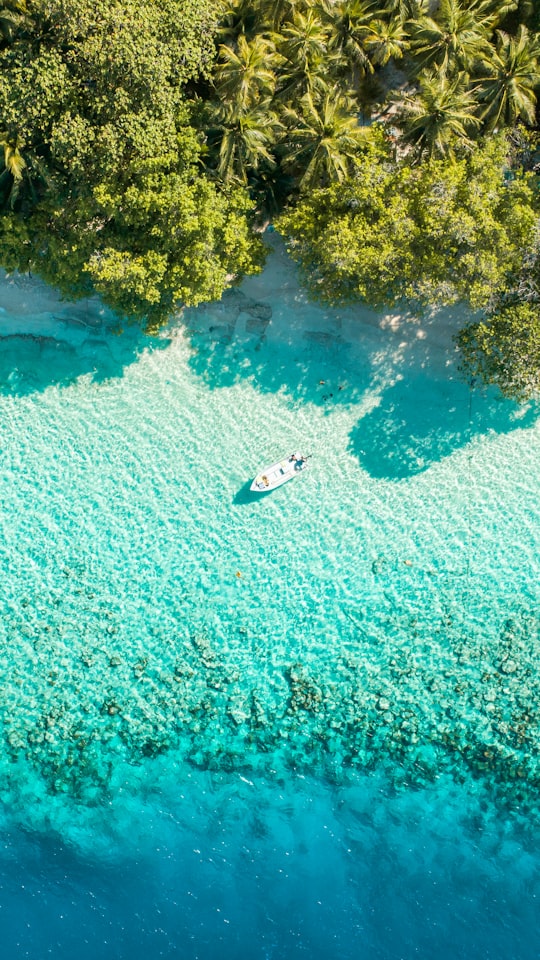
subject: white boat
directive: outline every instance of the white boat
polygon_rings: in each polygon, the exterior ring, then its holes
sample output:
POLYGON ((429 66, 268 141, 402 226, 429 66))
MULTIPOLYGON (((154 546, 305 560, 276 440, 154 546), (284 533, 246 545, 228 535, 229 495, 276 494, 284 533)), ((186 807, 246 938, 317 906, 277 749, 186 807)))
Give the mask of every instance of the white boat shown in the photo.
POLYGON ((267 467, 256 476, 251 485, 250 490, 256 492, 261 493, 268 492, 278 487, 297 476, 308 467, 308 458, 300 453, 296 452, 267 467))

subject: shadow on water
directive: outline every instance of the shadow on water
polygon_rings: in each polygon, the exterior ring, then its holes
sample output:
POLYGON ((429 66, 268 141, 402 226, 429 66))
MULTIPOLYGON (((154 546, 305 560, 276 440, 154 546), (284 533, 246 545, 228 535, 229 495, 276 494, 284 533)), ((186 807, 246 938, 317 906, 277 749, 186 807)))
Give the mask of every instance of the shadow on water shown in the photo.
POLYGON ((41 391, 52 385, 67 386, 82 376, 90 375, 93 382, 100 383, 112 378, 123 377, 124 369, 134 363, 144 349, 164 349, 170 341, 146 336, 140 329, 134 328, 115 336, 110 330, 94 331, 87 336, 74 341, 50 335, 37 335, 33 333, 17 333, 0 336, 0 394, 22 396, 41 391))
POLYGON ((395 480, 404 479, 427 470, 433 463, 441 461, 475 437, 492 431, 501 434, 532 426, 538 417, 538 407, 534 403, 524 407, 498 398, 490 392, 474 389, 470 392, 467 385, 458 381, 436 382, 424 376, 401 380, 381 393, 380 403, 361 419, 350 434, 349 450, 373 478, 395 480))
POLYGON ((307 402, 330 409, 335 406, 358 402, 370 385, 370 367, 368 361, 355 365, 347 362, 348 345, 334 336, 321 334, 318 339, 306 338, 294 343, 267 343, 263 337, 257 339, 235 338, 212 327, 209 332, 191 334, 190 339, 193 350, 189 364, 195 375, 203 380, 211 390, 230 387, 250 379, 259 394, 275 394, 284 391, 292 402, 307 402))
MULTIPOLYGON (((293 344, 270 345, 262 336, 257 342, 235 337, 230 330, 218 326, 202 333, 191 334, 193 353, 189 362, 194 373, 212 389, 228 387, 250 379, 259 394, 284 392, 293 403, 308 402, 324 408, 328 415, 339 407, 369 402, 371 409, 363 415, 350 433, 349 450, 367 472, 376 479, 400 480, 419 474, 466 444, 475 436, 493 432, 501 434, 532 426, 540 413, 537 404, 522 406, 502 399, 495 392, 473 388, 459 378, 454 366, 441 370, 426 341, 414 341, 406 351, 387 351, 375 356, 372 347, 350 353, 350 345, 335 337, 301 340, 293 344), (427 373, 439 368, 439 376, 427 373)), ((244 504, 253 502, 253 495, 243 487, 235 496, 233 503, 244 504)))
MULTIPOLYGON (((261 500, 261 494, 250 490, 252 480, 250 479, 239 489, 233 498, 232 502, 236 505, 249 505, 261 500)), ((263 498, 266 494, 262 494, 263 498)))

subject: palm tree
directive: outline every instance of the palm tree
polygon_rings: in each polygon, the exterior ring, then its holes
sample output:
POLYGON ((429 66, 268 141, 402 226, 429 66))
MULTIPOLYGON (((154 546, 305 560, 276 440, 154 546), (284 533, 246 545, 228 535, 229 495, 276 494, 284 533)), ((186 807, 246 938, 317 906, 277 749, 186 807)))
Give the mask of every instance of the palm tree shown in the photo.
POLYGON ((540 30, 540 9, 537 4, 536 0, 519 0, 518 9, 519 20, 531 30, 540 30))
POLYGON ((373 20, 365 38, 365 47, 373 64, 384 66, 392 59, 397 60, 401 59, 410 45, 407 33, 402 22, 399 18, 394 18, 389 21, 379 19, 373 20))
POLYGON ((292 175, 284 171, 283 167, 278 163, 271 166, 263 162, 250 175, 250 194, 255 202, 259 218, 263 222, 274 217, 278 213, 282 211, 295 185, 292 175))
POLYGON ((250 171, 257 170, 262 163, 271 168, 276 165, 271 150, 283 128, 275 113, 270 108, 269 101, 263 101, 244 109, 240 109, 235 105, 220 105, 217 110, 217 127, 216 131, 219 148, 217 160, 217 170, 224 181, 235 181, 247 184, 250 171))
POLYGON ((276 77, 273 69, 279 61, 274 44, 266 38, 260 35, 248 42, 243 34, 237 40, 236 50, 229 46, 221 45, 219 49, 220 58, 215 71, 217 91, 221 99, 233 101, 239 109, 244 109, 262 97, 273 94, 276 83, 276 77))
POLYGON ((466 85, 466 76, 460 75, 451 79, 442 74, 431 74, 422 76, 417 94, 405 94, 395 99, 397 109, 394 119, 397 126, 402 132, 400 139, 403 144, 415 146, 419 156, 444 157, 453 155, 455 146, 469 148, 473 146, 470 134, 479 128, 481 122, 476 114, 478 104, 473 93, 466 85))
POLYGON ((302 190, 336 181, 341 182, 350 174, 354 161, 366 146, 367 132, 358 123, 350 100, 334 86, 317 104, 309 91, 300 101, 301 113, 299 118, 297 111, 290 108, 284 109, 284 119, 290 123, 290 134, 286 140, 284 168, 300 173, 298 184, 302 190))
POLYGON ((329 50, 334 51, 342 58, 347 65, 348 71, 352 76, 372 73, 374 69, 369 57, 365 43, 366 37, 369 33, 376 13, 376 6, 372 0, 342 0, 333 6, 328 19, 330 32, 329 41, 329 50))
POLYGON ((241 36, 251 36, 255 34, 260 27, 260 19, 258 10, 252 0, 229 0, 225 3, 223 12, 220 19, 220 26, 217 34, 223 39, 235 41, 241 36))
POLYGON ((497 47, 484 62, 480 72, 485 74, 474 83, 478 98, 484 106, 481 112, 481 117, 487 124, 489 128, 494 128, 502 124, 511 125, 520 119, 531 125, 535 124, 536 91, 540 86, 540 37, 530 33, 525 26, 521 25, 516 36, 512 37, 501 31, 497 31, 497 47))
POLYGON ((489 49, 489 38, 499 18, 496 7, 500 9, 501 4, 494 4, 493 0, 442 0, 433 16, 425 15, 408 23, 413 57, 418 71, 435 69, 453 74, 465 72, 469 73, 480 59, 489 49))
POLYGON ((0 175, 0 191, 3 195, 3 204, 13 208, 22 184, 27 164, 21 152, 24 144, 18 135, 11 135, 5 131, 0 133, 0 148, 3 148, 3 169, 0 175))
POLYGON ((379 15, 386 14, 397 16, 402 23, 408 20, 412 20, 424 14, 428 13, 430 4, 428 0, 382 0, 379 6, 379 15))
POLYGON ((283 27, 281 33, 283 40, 278 49, 286 61, 283 77, 284 82, 280 92, 280 98, 290 100, 293 96, 297 98, 316 87, 322 90, 327 86, 325 76, 332 58, 328 56, 328 31, 314 8, 309 8, 306 13, 296 13, 291 22, 283 27))
POLYGON ((260 0, 260 10, 262 14, 267 20, 273 30, 280 32, 284 23, 293 21, 295 15, 299 13, 304 14, 308 8, 313 6, 312 0, 260 0))

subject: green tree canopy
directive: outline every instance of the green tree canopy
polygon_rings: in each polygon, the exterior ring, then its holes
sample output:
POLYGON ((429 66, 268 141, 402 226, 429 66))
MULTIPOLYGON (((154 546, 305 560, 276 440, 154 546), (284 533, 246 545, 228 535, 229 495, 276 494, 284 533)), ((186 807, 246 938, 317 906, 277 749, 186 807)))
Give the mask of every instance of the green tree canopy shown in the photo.
POLYGON ((467 375, 480 378, 483 382, 496 385, 504 396, 521 401, 540 396, 540 303, 518 302, 514 301, 489 314, 484 321, 470 324, 461 331, 458 340, 463 360, 463 368, 467 375))
POLYGON ((250 228, 250 203, 245 195, 207 180, 199 164, 203 141, 191 124, 185 84, 209 73, 214 54, 217 3, 202 0, 103 0, 98 7, 90 0, 34 0, 27 25, 0 53, 0 116, 3 120, 4 180, 11 176, 11 185, 0 181, 1 196, 9 208, 0 220, 0 239, 4 266, 32 269, 71 296, 97 289, 114 309, 156 322, 179 302, 191 304, 220 296, 231 275, 257 270, 263 245, 250 228))
POLYGON ((488 306, 496 290, 511 289, 522 263, 523 252, 529 245, 540 207, 540 201, 532 174, 519 174, 510 182, 503 177, 509 149, 505 136, 498 135, 464 158, 449 160, 432 160, 421 165, 394 167, 376 153, 364 161, 355 179, 305 196, 296 208, 283 215, 278 225, 286 237, 291 253, 300 263, 312 294, 331 302, 360 298, 373 306, 393 304, 407 297, 428 304, 467 300, 475 309, 488 306))

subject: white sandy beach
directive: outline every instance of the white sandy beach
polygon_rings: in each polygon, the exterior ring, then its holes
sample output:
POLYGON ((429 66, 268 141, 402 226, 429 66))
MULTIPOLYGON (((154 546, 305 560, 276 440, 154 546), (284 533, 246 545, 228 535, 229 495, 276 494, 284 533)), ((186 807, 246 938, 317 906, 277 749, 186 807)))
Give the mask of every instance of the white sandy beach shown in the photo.
MULTIPOLYGON (((299 347, 314 341, 332 348, 333 344, 348 345, 350 362, 363 359, 369 354, 376 379, 383 378, 387 382, 402 379, 404 369, 428 372, 433 378, 453 379, 457 374, 457 354, 453 337, 467 320, 467 311, 461 306, 433 311, 421 317, 405 312, 377 313, 362 305, 332 308, 312 302, 299 282, 297 269, 286 252, 281 237, 269 232, 266 237, 270 250, 266 266, 260 275, 246 278, 241 285, 228 290, 221 301, 185 311, 171 326, 195 326, 200 330, 211 328, 217 339, 240 342, 244 339, 265 337, 266 341, 287 343, 299 347), (280 302, 280 309, 270 308, 269 302, 280 302)), ((100 328, 117 326, 115 319, 96 297, 70 303, 34 276, 4 275, 0 283, 0 337, 19 335, 58 338, 76 344, 99 332, 100 328)))

